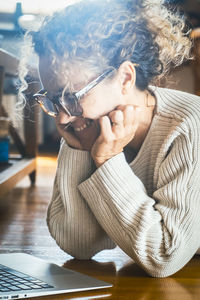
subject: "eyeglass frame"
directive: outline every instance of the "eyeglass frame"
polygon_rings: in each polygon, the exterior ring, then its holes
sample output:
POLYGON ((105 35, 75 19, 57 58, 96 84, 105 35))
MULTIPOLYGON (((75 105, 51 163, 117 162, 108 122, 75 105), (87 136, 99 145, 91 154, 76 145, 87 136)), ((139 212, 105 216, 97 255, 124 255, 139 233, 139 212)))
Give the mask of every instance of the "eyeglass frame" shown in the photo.
MULTIPOLYGON (((48 98, 49 101, 52 102, 53 105, 55 105, 57 112, 47 111, 41 99, 38 98, 45 97, 46 97, 47 93, 48 93, 46 90, 42 89, 37 92, 37 93, 33 95, 33 99, 39 104, 44 111, 44 112, 53 117, 57 117, 59 113, 59 109, 58 106, 59 106, 70 116, 81 116, 83 113, 83 109, 80 114, 76 115, 72 114, 68 108, 67 109, 66 105, 62 99, 62 92, 60 98, 59 96, 54 96, 54 98, 56 97, 56 101, 55 103, 51 100, 48 98), (44 93, 39 93, 42 91, 44 91, 44 93)), ((93 88, 109 75, 110 73, 114 71, 113 67, 112 69, 109 69, 95 79, 93 80, 83 88, 77 92, 73 93, 70 93, 70 97, 74 96, 73 97, 75 105, 77 105, 77 104, 83 96, 84 96, 93 88)))

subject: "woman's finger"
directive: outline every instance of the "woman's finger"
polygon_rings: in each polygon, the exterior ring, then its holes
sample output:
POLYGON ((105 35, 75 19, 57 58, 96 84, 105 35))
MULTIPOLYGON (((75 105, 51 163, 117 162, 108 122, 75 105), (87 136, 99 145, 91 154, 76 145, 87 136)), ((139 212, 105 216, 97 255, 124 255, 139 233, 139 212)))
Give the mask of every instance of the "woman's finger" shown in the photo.
POLYGON ((113 135, 111 126, 111 122, 108 116, 104 116, 99 119, 100 128, 101 130, 100 137, 106 140, 109 140, 113 135))
POLYGON ((134 115, 134 107, 130 105, 127 105, 124 109, 124 126, 132 125, 134 121, 135 118, 134 117, 135 113, 134 115))
POLYGON ((82 146, 79 140, 75 136, 73 133, 74 132, 71 132, 69 127, 65 130, 58 125, 60 124, 57 124, 57 129, 60 135, 64 138, 68 145, 74 148, 78 149, 82 149, 82 146))
POLYGON ((111 124, 115 126, 123 126, 124 116, 122 111, 120 110, 114 110, 116 111, 112 111, 109 115, 110 121, 111 119, 111 124))

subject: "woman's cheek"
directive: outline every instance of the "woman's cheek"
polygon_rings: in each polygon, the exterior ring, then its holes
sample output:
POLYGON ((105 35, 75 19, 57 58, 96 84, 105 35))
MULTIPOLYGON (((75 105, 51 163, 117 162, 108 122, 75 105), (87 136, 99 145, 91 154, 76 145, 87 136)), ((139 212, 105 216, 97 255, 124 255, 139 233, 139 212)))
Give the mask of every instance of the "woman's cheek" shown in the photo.
POLYGON ((107 99, 105 99, 105 96, 100 97, 102 98, 90 99, 83 99, 81 103, 80 103, 83 109, 83 117, 91 119, 98 119, 103 116, 106 115, 108 115, 111 111, 115 109, 117 105, 111 101, 107 99))
POLYGON ((106 112, 105 108, 103 104, 100 100, 98 101, 96 101, 88 99, 84 99, 81 103, 81 105, 83 109, 83 116, 86 118, 93 119, 97 119, 106 112))

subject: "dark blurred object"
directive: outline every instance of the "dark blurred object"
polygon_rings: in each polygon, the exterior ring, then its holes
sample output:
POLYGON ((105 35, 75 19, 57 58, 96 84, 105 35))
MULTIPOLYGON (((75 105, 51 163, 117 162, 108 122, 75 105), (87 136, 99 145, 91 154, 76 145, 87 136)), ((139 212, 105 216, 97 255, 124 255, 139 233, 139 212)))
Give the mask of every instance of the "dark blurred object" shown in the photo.
POLYGON ((4 117, 0 116, 0 136, 1 138, 5 137, 9 135, 9 129, 10 119, 8 117, 4 117))
POLYGON ((22 4, 19 2, 17 2, 16 5, 16 9, 14 15, 14 19, 15 29, 19 31, 20 30, 19 21, 18 23, 19 18, 23 15, 22 10, 22 4))
POLYGON ((192 40, 193 38, 194 44, 193 51, 194 55, 193 68, 195 76, 195 93, 200 96, 200 27, 193 30, 192 29, 191 36, 192 40))
POLYGON ((193 28, 195 28, 200 27, 200 12, 195 12, 197 13, 193 12, 189 12, 188 14, 188 18, 190 22, 191 23, 193 28))
POLYGON ((7 117, 0 117, 0 164, 5 163, 7 163, 9 158, 9 129, 10 119, 7 117))
POLYGON ((185 0, 165 0, 165 3, 170 4, 184 4, 185 2, 185 0))
POLYGON ((23 11, 22 3, 17 1, 16 6, 14 13, 12 13, 0 12, 0 33, 4 36, 16 34, 14 35, 22 35, 28 30, 34 27, 37 23, 39 18, 34 14, 25 14, 23 11))
POLYGON ((165 5, 174 11, 178 10, 178 12, 179 12, 186 16, 187 24, 188 27, 191 28, 195 28, 200 26, 200 0, 165 0, 165 5))
POLYGON ((23 15, 22 10, 22 4, 19 2, 16 3, 16 8, 14 13, 5 13, 1 12, 0 14, 0 18, 1 22, 0 32, 3 36, 8 34, 11 33, 17 34, 17 33, 21 32, 21 29, 18 22, 18 19, 23 15))
POLYGON ((17 93, 18 87, 20 82, 18 78, 10 76, 7 76, 4 80, 4 94, 12 94, 16 95, 17 93))
POLYGON ((3 35, 0 34, 0 49, 2 47, 3 35))

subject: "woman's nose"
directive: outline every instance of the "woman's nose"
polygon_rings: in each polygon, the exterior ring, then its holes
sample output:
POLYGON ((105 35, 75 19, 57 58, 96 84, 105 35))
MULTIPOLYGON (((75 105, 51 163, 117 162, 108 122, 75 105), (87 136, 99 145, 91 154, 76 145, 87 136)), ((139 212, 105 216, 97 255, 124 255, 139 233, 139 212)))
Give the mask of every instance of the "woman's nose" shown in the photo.
POLYGON ((61 110, 60 110, 58 115, 57 118, 57 122, 60 124, 66 124, 75 120, 76 117, 68 115, 67 113, 61 110))

